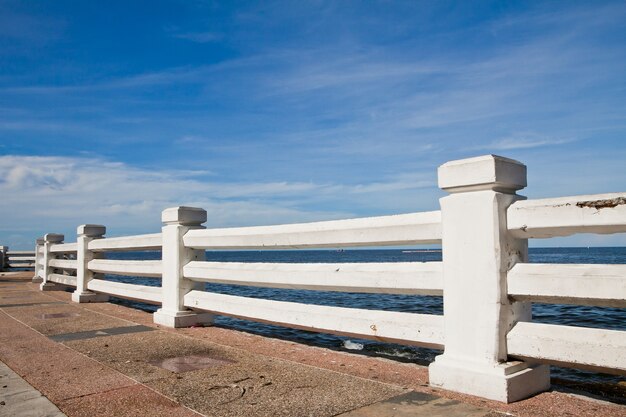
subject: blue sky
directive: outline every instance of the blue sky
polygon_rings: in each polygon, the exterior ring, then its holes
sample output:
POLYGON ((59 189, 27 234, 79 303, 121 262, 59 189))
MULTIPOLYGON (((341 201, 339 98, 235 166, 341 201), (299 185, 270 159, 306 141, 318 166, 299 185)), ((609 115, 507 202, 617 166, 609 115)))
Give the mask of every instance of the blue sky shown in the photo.
MULTIPOLYGON (((492 153, 518 159, 529 166, 529 187, 521 193, 531 198, 626 191, 626 2, 445 2, 352 2, 296 1, 292 2, 128 1, 89 2, 0 0, 0 242, 16 247, 30 247, 34 238, 47 232, 61 232, 73 241, 76 224, 105 223, 111 236, 155 232, 160 226, 160 210, 170 206, 191 204, 208 210, 208 226, 235 226, 321 220, 439 209, 436 167, 449 160, 492 153)), ((534 245, 626 245, 625 234, 607 237, 585 236, 538 242, 534 245)))

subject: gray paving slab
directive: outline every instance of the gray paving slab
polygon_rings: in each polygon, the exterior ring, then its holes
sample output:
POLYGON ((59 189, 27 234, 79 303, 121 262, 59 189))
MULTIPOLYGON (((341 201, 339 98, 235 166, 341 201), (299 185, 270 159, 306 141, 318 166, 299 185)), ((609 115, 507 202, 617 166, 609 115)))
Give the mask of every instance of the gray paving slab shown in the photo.
POLYGON ((0 416, 5 417, 67 417, 54 404, 3 363, 0 361, 0 416))
POLYGON ((68 304, 61 301, 51 301, 49 302, 34 302, 15 304, 0 304, 0 308, 6 308, 23 307, 41 305, 49 305, 68 304))
POLYGON ((132 326, 108 328, 97 330, 68 333, 53 335, 49 336, 50 339, 59 342, 88 339, 108 336, 143 332, 156 330, 154 328, 141 325, 132 326))

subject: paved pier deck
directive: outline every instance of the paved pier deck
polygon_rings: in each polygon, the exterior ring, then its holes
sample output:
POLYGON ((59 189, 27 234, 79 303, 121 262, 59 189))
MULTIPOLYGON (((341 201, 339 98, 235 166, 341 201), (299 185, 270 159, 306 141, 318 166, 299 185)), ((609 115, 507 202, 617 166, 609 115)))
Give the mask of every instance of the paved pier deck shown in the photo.
POLYGON ((626 414, 626 406, 555 391, 548 392, 517 403, 506 405, 473 397, 430 388, 427 383, 427 369, 420 366, 323 349, 216 327, 177 329, 166 329, 152 324, 152 314, 110 303, 72 304, 69 292, 42 292, 30 280, 33 272, 23 273, 0 273, 0 362, 0 416, 320 416, 446 416, 493 417, 501 415, 534 416, 622 416, 626 414))

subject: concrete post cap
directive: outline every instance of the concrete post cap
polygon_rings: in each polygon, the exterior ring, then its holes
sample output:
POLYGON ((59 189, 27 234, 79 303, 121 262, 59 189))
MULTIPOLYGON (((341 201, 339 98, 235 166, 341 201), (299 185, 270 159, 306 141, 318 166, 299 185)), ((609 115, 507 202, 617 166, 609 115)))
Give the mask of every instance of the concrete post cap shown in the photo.
POLYGON ((98 237, 103 236, 106 232, 106 227, 102 225, 88 224, 84 224, 86 225, 81 225, 77 227, 77 234, 80 235, 92 237, 98 237))
POLYGON ((44 235, 44 241, 47 242, 52 243, 56 243, 63 242, 64 238, 64 235, 62 234, 49 233, 49 234, 44 235))
POLYGON ((494 155, 485 155, 477 157, 447 162, 438 168, 438 183, 439 187, 451 193, 484 190, 491 190, 512 193, 527 186, 526 166, 516 160, 494 155))
POLYGON ((165 224, 196 225, 200 225, 207 221, 207 211, 201 208, 180 206, 166 209, 162 212, 162 222, 165 224))

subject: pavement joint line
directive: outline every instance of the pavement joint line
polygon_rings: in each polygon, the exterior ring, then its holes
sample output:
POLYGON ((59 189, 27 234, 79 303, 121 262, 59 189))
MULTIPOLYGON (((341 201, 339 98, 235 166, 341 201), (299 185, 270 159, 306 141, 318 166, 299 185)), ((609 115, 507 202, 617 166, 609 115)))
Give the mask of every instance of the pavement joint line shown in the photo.
MULTIPOLYGON (((108 393, 140 386, 149 390, 156 394, 169 400, 183 408, 196 414, 200 417, 207 417, 207 416, 185 405, 175 398, 174 397, 170 397, 133 377, 118 370, 105 363, 100 362, 81 352, 75 350, 65 345, 62 345, 78 354, 96 362, 101 365, 115 372, 120 374, 134 382, 133 385, 112 388, 104 391, 89 393, 72 397, 68 397, 60 400, 60 403, 87 397, 100 395, 108 393)), ((168 376, 150 381, 154 381, 168 379, 168 376)))
POLYGON ((64 402, 84 398, 96 395, 100 395, 125 389, 136 387, 142 385, 141 383, 131 378, 136 384, 126 386, 111 388, 103 391, 87 393, 85 394, 74 396, 66 397, 59 401, 64 402))
MULTIPOLYGON (((94 396, 100 395, 122 390, 136 387, 140 386, 145 388, 155 393, 192 412, 196 414, 200 417, 206 417, 205 415, 184 405, 174 398, 169 397, 147 385, 127 375, 120 372, 123 376, 124 375, 136 383, 134 385, 112 388, 108 390, 92 393, 85 394, 77 396, 64 398, 60 403, 67 402, 73 400, 94 396)), ((114 370, 118 372, 120 371, 114 370)))
POLYGON ((53 335, 49 335, 48 338, 56 342, 63 342, 89 339, 93 338, 120 335, 150 331, 154 331, 155 329, 151 327, 140 325, 136 325, 134 326, 117 327, 94 330, 83 331, 53 335))

